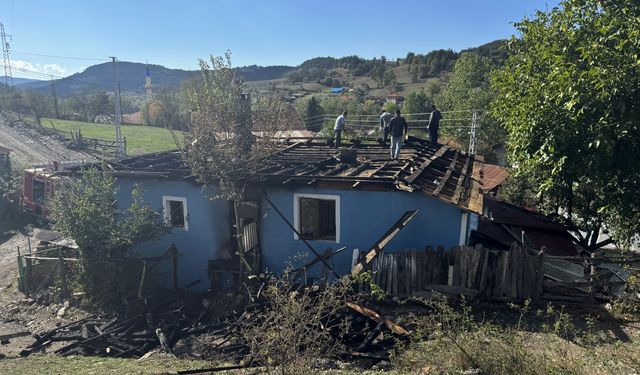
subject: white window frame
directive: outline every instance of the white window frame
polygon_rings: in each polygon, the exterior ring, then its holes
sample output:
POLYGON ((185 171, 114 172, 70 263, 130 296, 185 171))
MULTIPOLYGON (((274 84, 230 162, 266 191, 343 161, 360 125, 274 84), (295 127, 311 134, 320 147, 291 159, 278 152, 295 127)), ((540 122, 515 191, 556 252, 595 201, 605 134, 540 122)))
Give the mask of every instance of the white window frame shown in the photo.
POLYGON ((297 230, 294 233, 294 240, 299 240, 300 239, 297 233, 301 232, 300 231, 300 206, 299 202, 300 198, 307 198, 325 200, 333 200, 335 203, 335 222, 336 228, 335 241, 331 240, 313 240, 316 241, 322 241, 339 243, 340 241, 340 196, 338 195, 309 194, 303 193, 294 193, 293 197, 294 219, 294 228, 297 230))
POLYGON ((163 196, 162 199, 163 210, 165 223, 169 225, 174 229, 185 230, 183 231, 188 231, 188 224, 189 218, 188 213, 187 199, 186 197, 168 196, 163 196), (169 201, 177 201, 182 202, 183 206, 184 222, 184 227, 180 228, 171 224, 171 215, 169 211, 169 201))

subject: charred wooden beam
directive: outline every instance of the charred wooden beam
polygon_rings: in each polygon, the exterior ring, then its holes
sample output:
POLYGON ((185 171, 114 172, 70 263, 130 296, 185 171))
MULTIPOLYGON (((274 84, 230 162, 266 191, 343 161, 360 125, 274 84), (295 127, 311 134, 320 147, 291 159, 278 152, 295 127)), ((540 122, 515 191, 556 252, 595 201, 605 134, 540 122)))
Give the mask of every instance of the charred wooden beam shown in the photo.
POLYGON ((455 168, 456 163, 459 156, 459 151, 456 151, 451 163, 450 164, 444 176, 440 181, 436 189, 431 193, 435 196, 438 196, 442 190, 446 185, 452 173, 455 168))
POLYGON ((406 184, 412 184, 422 173, 433 161, 443 156, 449 148, 449 146, 444 145, 438 149, 433 155, 418 167, 410 176, 406 178, 406 184))
POLYGON ((467 158, 464 165, 457 183, 457 185, 451 200, 452 205, 453 204, 458 204, 464 186, 464 182, 467 178, 467 172, 471 159, 471 155, 467 155, 467 158))
POLYGON ((384 248, 395 236, 401 230, 416 216, 419 211, 418 209, 416 210, 412 210, 405 212, 383 236, 374 244, 369 252, 353 268, 351 272, 351 276, 354 277, 364 270, 364 269, 384 248))

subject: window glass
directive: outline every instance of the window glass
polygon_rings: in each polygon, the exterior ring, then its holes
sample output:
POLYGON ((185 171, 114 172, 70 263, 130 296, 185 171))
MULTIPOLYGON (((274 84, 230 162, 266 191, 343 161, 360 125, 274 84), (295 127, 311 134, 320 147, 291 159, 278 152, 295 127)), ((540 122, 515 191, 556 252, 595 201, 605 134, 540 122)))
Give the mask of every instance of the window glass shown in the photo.
POLYGON ((336 204, 335 200, 329 199, 299 198, 299 230, 301 238, 311 240, 336 240, 336 204))
POLYGON ((185 220, 184 205, 182 201, 169 200, 168 203, 169 214, 168 217, 170 221, 171 226, 184 228, 185 224, 185 220))

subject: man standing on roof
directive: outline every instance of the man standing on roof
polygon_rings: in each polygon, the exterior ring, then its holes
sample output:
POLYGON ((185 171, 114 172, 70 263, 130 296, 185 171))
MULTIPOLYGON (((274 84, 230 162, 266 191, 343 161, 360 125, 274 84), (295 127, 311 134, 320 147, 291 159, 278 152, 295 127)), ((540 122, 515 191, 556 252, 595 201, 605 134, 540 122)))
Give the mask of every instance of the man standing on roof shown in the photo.
POLYGON ((435 105, 432 105, 432 110, 429 122, 427 128, 429 131, 430 140, 433 145, 437 144, 438 142, 439 123, 442 117, 441 113, 437 110, 435 105))
POLYGON ((386 143, 389 135, 389 123, 393 115, 386 110, 384 108, 380 117, 380 128, 383 132, 383 147, 386 147, 386 143))
POLYGON ((341 134, 342 132, 345 128, 346 123, 347 111, 343 111, 341 115, 336 119, 334 128, 335 140, 334 147, 336 148, 340 147, 341 141, 341 134))
POLYGON ((408 129, 408 125, 404 117, 401 116, 401 111, 398 109, 396 109, 394 117, 390 120, 389 125, 389 130, 391 137, 391 148, 390 146, 391 159, 395 160, 399 156, 402 143, 407 133, 408 129))

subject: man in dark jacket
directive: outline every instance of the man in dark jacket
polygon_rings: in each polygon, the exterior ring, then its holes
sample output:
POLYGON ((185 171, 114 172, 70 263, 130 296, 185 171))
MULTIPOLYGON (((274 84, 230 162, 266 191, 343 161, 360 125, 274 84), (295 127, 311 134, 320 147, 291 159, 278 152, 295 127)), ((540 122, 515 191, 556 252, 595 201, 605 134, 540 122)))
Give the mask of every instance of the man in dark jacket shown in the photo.
POLYGON ((439 123, 442 117, 441 113, 437 110, 435 105, 432 105, 432 110, 428 126, 430 140, 433 144, 437 144, 438 142, 439 123))
POLYGON ((399 156, 402 143, 407 133, 408 129, 408 125, 404 117, 402 117, 399 108, 395 112, 395 116, 390 120, 389 125, 389 130, 391 137, 391 148, 390 146, 391 159, 395 160, 399 156))

